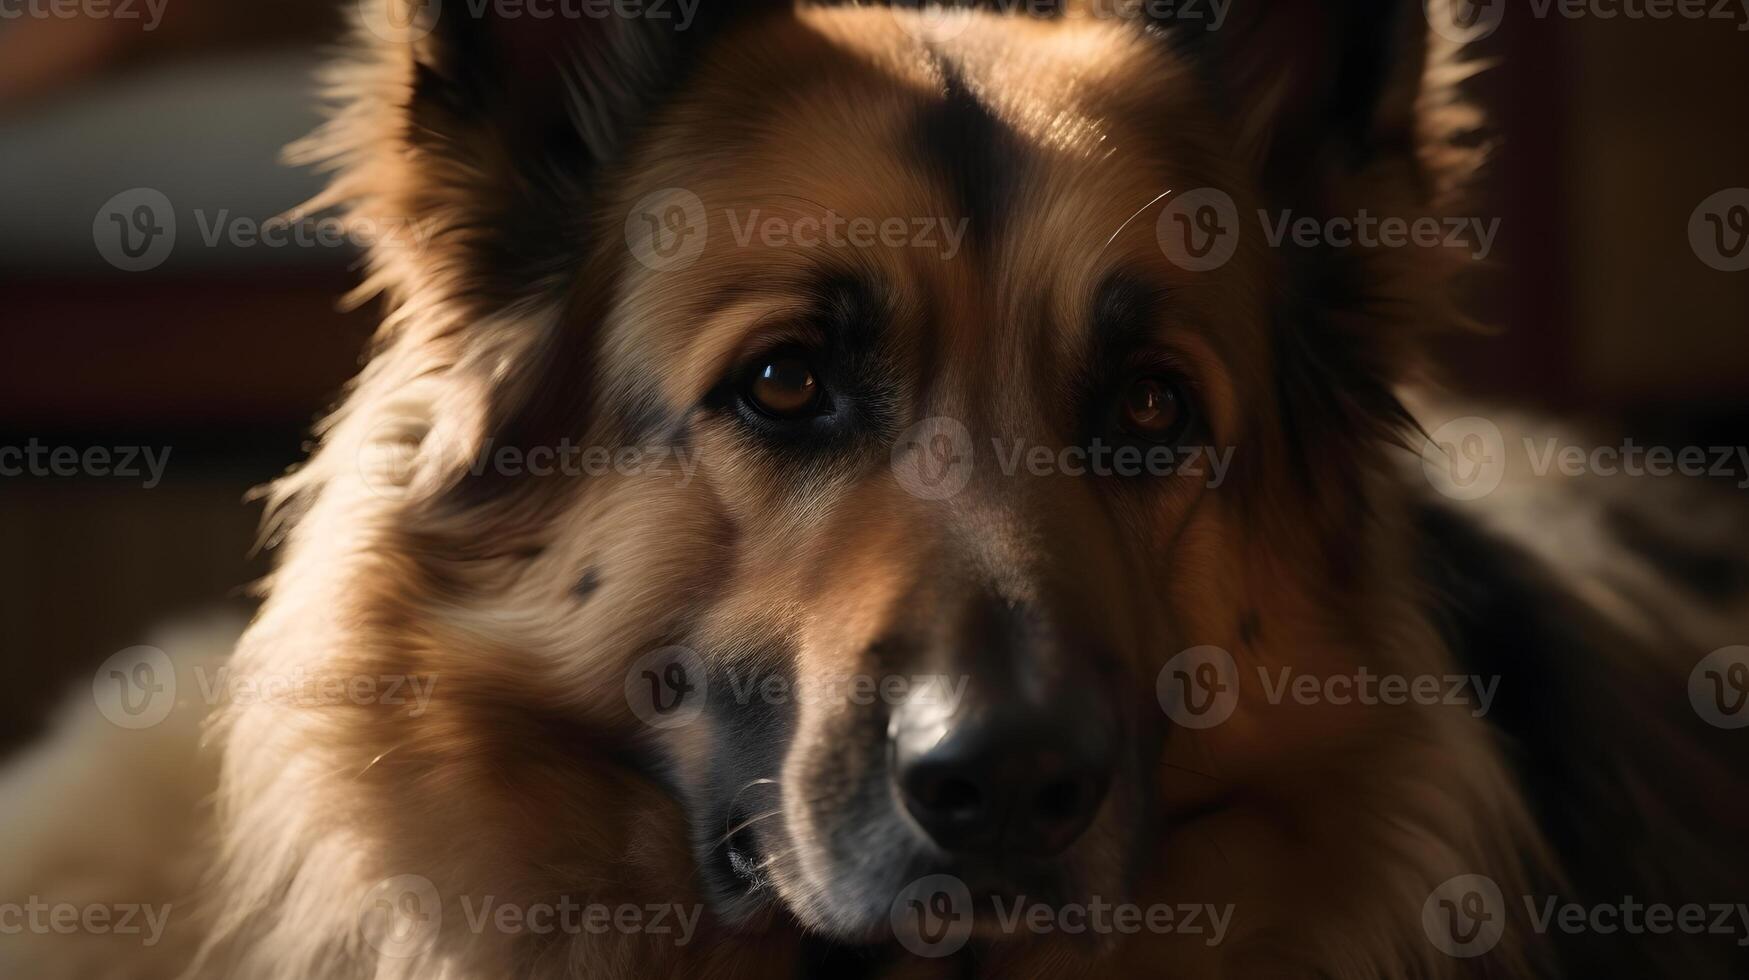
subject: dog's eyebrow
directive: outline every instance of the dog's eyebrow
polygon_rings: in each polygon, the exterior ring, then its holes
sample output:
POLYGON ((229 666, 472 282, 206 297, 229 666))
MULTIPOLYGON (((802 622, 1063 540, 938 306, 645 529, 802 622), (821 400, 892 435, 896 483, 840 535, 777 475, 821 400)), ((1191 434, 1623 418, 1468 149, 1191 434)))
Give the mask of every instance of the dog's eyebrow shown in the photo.
POLYGON ((1091 360, 1097 361, 1121 356, 1141 345, 1157 326, 1167 290, 1138 277, 1120 272, 1108 276, 1096 291, 1092 309, 1091 360))
POLYGON ((956 68, 934 49, 930 53, 942 81, 941 97, 920 110, 909 132, 910 147, 925 167, 943 177, 962 216, 969 220, 972 240, 989 243, 998 232, 999 221, 1014 182, 1013 166, 1020 144, 1010 129, 993 114, 966 85, 956 68))

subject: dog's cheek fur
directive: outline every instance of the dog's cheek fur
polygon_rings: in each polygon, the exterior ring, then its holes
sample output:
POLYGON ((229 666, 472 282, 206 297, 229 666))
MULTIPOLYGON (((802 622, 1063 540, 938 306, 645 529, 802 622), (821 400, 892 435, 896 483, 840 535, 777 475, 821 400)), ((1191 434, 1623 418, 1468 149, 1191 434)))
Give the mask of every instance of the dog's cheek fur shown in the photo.
MULTIPOLYGON (((1236 917, 1224 950, 1199 949, 1195 937, 1150 936, 1119 951, 1138 970, 1160 960, 1271 975, 1456 975, 1473 966, 1440 954, 1420 934, 1419 910, 1430 889, 1455 874, 1486 873, 1515 895, 1548 878, 1548 856, 1488 726, 1460 706, 1429 708, 1267 702, 1262 678, 1355 674, 1444 675, 1456 666, 1426 618, 1406 540, 1410 518, 1390 452, 1408 423, 1393 387, 1415 376, 1415 356, 1425 334, 1457 323, 1442 297, 1456 257, 1413 248, 1345 254, 1328 248, 1312 253, 1277 251, 1252 288, 1272 296, 1272 352, 1268 372, 1240 374, 1249 412, 1229 484, 1184 514, 1166 517, 1154 534, 1158 582, 1184 645, 1215 644, 1234 654, 1242 693, 1234 717, 1212 730, 1173 730, 1159 778, 1171 825, 1146 892, 1151 900, 1231 903, 1236 917)), ((1210 52, 1211 72, 1252 109, 1283 97, 1308 121, 1261 119, 1254 125, 1260 198, 1276 212, 1342 216, 1363 207, 1414 218, 1456 205, 1457 178, 1477 162, 1460 131, 1474 118, 1452 97, 1451 83, 1464 76, 1446 48, 1410 52, 1406 69, 1374 50, 1376 103, 1348 105, 1353 80, 1339 64, 1320 68, 1304 37, 1321 35, 1320 16, 1291 3, 1315 29, 1281 39, 1293 47, 1267 71, 1268 43, 1210 52), (1281 67, 1299 59, 1344 84, 1330 87, 1340 127, 1320 105, 1321 75, 1283 84, 1281 67), (1263 79, 1287 91, 1256 91, 1263 79)), ((1533 944, 1508 942, 1485 959, 1493 968, 1520 974, 1543 957, 1533 944)), ((1182 646, 1161 651, 1156 670, 1182 646)))
MULTIPOLYGON (((698 904, 684 821, 672 799, 623 763, 643 750, 621 688, 627 662, 661 637, 712 567, 707 554, 665 555, 664 542, 710 540, 709 533, 675 536, 676 525, 711 521, 709 508, 669 485, 641 493, 596 484, 598 503, 555 507, 571 524, 550 526, 539 507, 576 489, 557 479, 517 505, 481 507, 455 490, 521 397, 514 368, 573 325, 560 269, 583 250, 582 230, 568 222, 586 206, 557 158, 515 155, 480 111, 494 100, 421 49, 366 43, 372 55, 335 73, 346 107, 301 155, 335 159, 342 173, 316 207, 343 202, 356 221, 409 221, 426 237, 419 248, 374 248, 364 293, 385 292, 390 304, 375 356, 323 430, 323 446, 308 464, 271 491, 269 537, 285 548, 269 601, 235 658, 238 680, 268 681, 301 670, 326 678, 410 678, 430 685, 427 705, 235 705, 224 714, 223 867, 213 891, 226 896, 196 973, 262 977, 435 975, 442 961, 465 948, 468 962, 596 976, 643 976, 680 956, 704 969, 744 970, 751 939, 675 945, 671 937, 614 933, 527 943, 493 929, 473 930, 461 899, 527 908, 541 902, 698 904), (438 886, 443 920, 432 947, 405 959, 381 956, 365 942, 366 900, 378 882, 400 875, 424 876, 438 886), (412 457, 405 471, 387 476, 369 462, 383 451, 412 457), (502 246, 539 248, 545 265, 530 266, 502 246), (599 584, 581 600, 570 586, 589 573, 599 584), (611 507, 611 500, 637 500, 633 513, 611 507), (570 615, 587 601, 588 619, 570 615)), ((522 134, 581 167, 612 150, 630 104, 595 106, 603 115, 576 145, 550 143, 551 119, 522 134)), ((758 951, 761 968, 783 962, 785 946, 758 951)), ((624 84, 606 66, 582 87, 624 84)))
MULTIPOLYGON (((290 569, 318 562, 322 575, 285 574, 236 659, 239 677, 266 680, 303 667, 324 677, 410 678, 430 684, 426 705, 239 706, 226 719, 227 762, 224 823, 232 829, 222 889, 229 899, 204 965, 216 974, 263 976, 345 975, 349 964, 374 961, 362 938, 366 896, 377 881, 416 874, 438 884, 445 920, 429 956, 382 961, 375 976, 427 976, 440 956, 466 946, 471 962, 573 961, 589 975, 637 975, 676 955, 733 962, 743 947, 701 938, 695 950, 676 948, 669 937, 613 934, 576 945, 567 935, 529 946, 493 929, 474 934, 461 899, 527 908, 539 903, 697 903, 685 823, 672 799, 632 773, 643 746, 620 691, 626 663, 664 629, 663 612, 684 604, 674 592, 710 566, 697 553, 664 561, 648 547, 671 537, 648 533, 669 511, 647 493, 638 514, 586 506, 574 510, 572 533, 588 533, 588 559, 601 577, 596 593, 581 601, 568 589, 574 578, 540 566, 522 575, 524 559, 485 558, 462 568, 466 527, 409 520, 416 508, 370 496, 340 472, 331 476, 291 542, 290 569), (580 601, 599 604, 593 631, 566 622, 580 601)), ((573 541, 558 532, 549 550, 576 554, 573 541)))
MULTIPOLYGON (((564 216, 589 210, 581 188, 523 167, 464 97, 417 106, 422 136, 409 146, 398 112, 405 94, 455 85, 405 52, 350 69, 354 101, 322 143, 346 147, 332 200, 351 200, 359 216, 414 216, 436 222, 429 250, 373 253, 371 289, 386 289, 394 305, 375 358, 308 467, 277 488, 280 516, 296 520, 271 602, 244 645, 237 669, 266 675, 306 665, 325 674, 431 676, 436 700, 418 719, 380 707, 236 709, 227 720, 225 912, 205 964, 216 972, 268 977, 332 974, 346 964, 381 977, 430 975, 439 955, 478 940, 458 921, 429 956, 380 962, 362 942, 359 905, 381 878, 421 873, 454 894, 518 904, 552 900, 579 880, 601 881, 592 900, 669 902, 694 894, 685 821, 665 795, 603 762, 603 746, 636 751, 619 685, 634 652, 690 627, 675 612, 709 607, 723 634, 745 633, 759 596, 807 594, 772 577, 729 566, 727 542, 760 522, 715 511, 708 495, 614 488, 588 500, 542 490, 563 521, 549 525, 528 499, 478 508, 452 493, 459 467, 537 391, 519 369, 564 346, 580 305, 562 271, 586 260, 588 231, 564 216), (397 438, 421 454, 411 500, 372 494, 355 460, 398 418, 397 438), (664 541, 725 541, 721 554, 678 553, 664 541), (587 573, 598 577, 584 615, 568 585, 587 573), (664 521, 696 526, 697 534, 664 533, 664 521), (538 262, 516 250, 538 240, 538 262)), ((1423 946, 1400 948, 1427 888, 1454 873, 1486 869, 1509 890, 1524 877, 1516 849, 1535 842, 1485 731, 1459 715, 1259 708, 1253 684, 1240 717, 1207 736, 1175 731, 1160 781, 1186 811, 1217 797, 1227 808, 1162 835, 1158 875, 1144 882, 1144 897, 1237 904, 1233 955, 1261 968, 1440 976, 1456 968, 1423 946), (1425 745, 1450 756, 1430 784, 1425 745), (1363 946, 1338 941, 1359 929, 1376 940, 1363 946), (1376 881, 1355 882, 1354 867, 1377 867, 1376 881)), ((1262 667, 1440 671, 1444 663, 1388 546, 1402 519, 1379 486, 1377 442, 1395 420, 1388 388, 1404 370, 1407 324, 1377 308, 1379 282, 1405 291, 1427 273, 1419 267, 1298 276, 1288 269, 1272 364, 1243 380, 1272 393, 1240 459, 1299 460, 1291 476, 1260 464, 1153 536, 1162 597, 1186 643, 1215 642, 1233 651, 1246 678, 1262 667), (1345 623, 1402 623, 1397 634, 1363 643, 1345 623), (1355 284, 1341 296, 1317 292, 1331 281, 1355 284)), ((634 937, 532 948, 471 949, 473 962, 574 958, 588 976, 639 972, 678 952, 634 937)), ((682 950, 688 971, 783 964, 780 940, 741 937, 682 950)), ((1162 962, 1233 966, 1190 938, 1166 936, 1122 952, 1145 969, 1162 962)), ((586 126, 580 144, 550 141, 550 120, 518 135, 545 153, 605 154, 623 107, 586 126)), ((815 746, 844 745, 846 717, 802 716, 801 737, 815 746)), ((812 641, 812 669, 849 669, 852 635, 812 641)), ((1068 953, 1001 951, 1019 969, 1060 969, 1068 953)), ((1315 201, 1332 210, 1352 203, 1331 185, 1315 201)), ((817 774, 823 756, 792 756, 817 774)), ((818 814, 795 814, 804 835, 818 814)))

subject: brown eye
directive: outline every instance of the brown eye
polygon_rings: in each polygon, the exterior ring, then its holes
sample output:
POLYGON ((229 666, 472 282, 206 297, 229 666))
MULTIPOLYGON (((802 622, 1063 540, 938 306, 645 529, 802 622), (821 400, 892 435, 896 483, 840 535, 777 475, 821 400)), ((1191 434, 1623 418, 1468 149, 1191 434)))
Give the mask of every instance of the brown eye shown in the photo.
POLYGON ((1155 442, 1167 441, 1175 437, 1181 428, 1187 408, 1175 384, 1157 377, 1143 377, 1132 381, 1123 393, 1120 407, 1123 425, 1133 435, 1155 442))
POLYGON ((774 417, 791 418, 807 414, 819 402, 819 386, 811 367, 806 360, 795 356, 780 356, 766 361, 755 371, 748 389, 749 398, 759 410, 774 417))

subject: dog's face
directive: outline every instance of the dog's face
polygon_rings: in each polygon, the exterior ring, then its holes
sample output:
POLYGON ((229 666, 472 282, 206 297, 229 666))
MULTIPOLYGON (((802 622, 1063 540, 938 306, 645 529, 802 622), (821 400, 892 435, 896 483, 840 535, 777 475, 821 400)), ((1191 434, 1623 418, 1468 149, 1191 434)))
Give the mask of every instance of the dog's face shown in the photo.
MULTIPOLYGON (((1368 425, 1390 416, 1386 354, 1347 335, 1317 293, 1331 284, 1285 264, 1250 233, 1225 263, 1183 261, 1284 187, 1306 206, 1332 206, 1323 142, 1241 133, 1208 76, 1229 75, 1228 99, 1247 90, 1242 64, 1198 62, 1143 26, 1123 20, 967 15, 940 26, 899 11, 837 8, 778 13, 722 34, 665 84, 634 126, 609 106, 491 116, 527 91, 527 78, 496 84, 445 58, 494 44, 447 33, 414 84, 413 122, 425 168, 378 195, 413 210, 474 209, 446 241, 444 261, 378 257, 410 304, 468 306, 482 322, 393 339, 468 384, 475 452, 557 444, 658 449, 688 466, 629 467, 573 481, 442 478, 443 493, 404 503, 396 520, 431 553, 464 533, 514 536, 492 554, 494 573, 450 571, 419 603, 454 621, 538 624, 522 641, 548 677, 538 698, 629 732, 644 770, 679 801, 697 873, 725 919, 742 922, 777 901, 806 926, 853 941, 888 935, 890 910, 911 881, 943 872, 972 893, 1054 902, 1120 899, 1159 871, 1163 828, 1228 796, 1250 773, 1293 766, 1317 740, 1245 719, 1203 733, 1175 729, 1155 681, 1180 650, 1214 644, 1245 662, 1321 655, 1344 611, 1319 588, 1352 573, 1329 549, 1363 519, 1347 497, 1370 465, 1368 425), (1190 192, 1215 187, 1235 209, 1162 211, 1190 192), (1283 180, 1283 154, 1317 151, 1296 180, 1283 180), (1272 654, 1265 636, 1295 630, 1272 654)), ((592 62, 568 86, 585 104, 615 83, 592 62)))
MULTIPOLYGON (((727 55, 711 63, 628 170, 619 206, 661 216, 664 188, 683 188, 703 204, 702 249, 682 263, 647 262, 617 247, 619 294, 603 334, 604 415, 638 406, 655 424, 640 440, 687 445, 701 466, 686 509, 712 525, 712 581, 676 643, 699 652, 711 707, 685 776, 702 866, 720 897, 778 894, 810 924, 853 937, 885 931, 891 904, 910 880, 950 872, 972 888, 1050 901, 1125 894, 1139 836, 1152 818, 1163 718, 1153 686, 1165 652, 1187 647, 1185 606, 1231 607, 1219 584, 1234 573, 1217 546, 1226 515, 1202 447, 1234 446, 1242 422, 1231 378, 1266 347, 1253 261, 1195 282, 1169 262, 1156 237, 1156 197, 1207 182, 1183 83, 1157 43, 1126 27, 976 20, 947 43, 927 46, 884 10, 819 14, 752 39, 754 67, 727 55), (1102 448, 1111 462, 1183 457, 1185 466, 1083 473, 1076 451, 1102 448), (852 228, 885 222, 904 233, 854 241, 852 228), (769 220, 789 234, 736 234, 769 220), (730 106, 758 106, 753 124, 730 106)), ((648 550, 673 549, 667 524, 649 527, 648 550)))

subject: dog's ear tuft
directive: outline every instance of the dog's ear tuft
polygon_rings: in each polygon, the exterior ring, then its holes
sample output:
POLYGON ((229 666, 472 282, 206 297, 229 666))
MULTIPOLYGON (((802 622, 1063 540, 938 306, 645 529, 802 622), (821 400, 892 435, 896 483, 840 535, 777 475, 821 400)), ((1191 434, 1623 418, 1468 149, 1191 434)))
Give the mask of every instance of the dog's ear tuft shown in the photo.
POLYGON ((775 0, 728 4, 661 3, 551 6, 478 0, 360 0, 353 52, 330 76, 333 118, 320 132, 292 148, 292 161, 324 163, 338 172, 328 191, 307 207, 342 207, 366 232, 409 227, 411 234, 378 237, 369 257, 372 273, 360 294, 387 293, 393 308, 412 297, 467 306, 462 315, 479 316, 558 286, 587 248, 591 195, 599 171, 622 155, 645 117, 682 81, 705 45, 735 22, 779 8, 775 0))
POLYGON ((456 136, 472 130, 488 130, 523 163, 568 153, 567 163, 588 168, 613 158, 636 123, 682 75, 689 52, 722 18, 723 4, 687 17, 682 6, 649 5, 639 16, 622 16, 606 9, 589 16, 586 5, 572 8, 579 16, 532 16, 535 9, 472 0, 433 9, 414 46, 415 76, 411 105, 414 138, 456 136))
MULTIPOLYGON (((1237 120, 1233 148, 1256 182, 1269 214, 1355 221, 1363 214, 1406 221, 1439 221, 1463 206, 1463 193, 1485 155, 1480 116, 1462 97, 1461 84, 1478 66, 1461 62, 1461 45, 1434 29, 1422 0, 1234 0, 1222 29, 1204 32, 1189 22, 1165 26, 1165 33, 1200 70, 1222 118, 1237 120)), ((1301 440, 1299 456, 1309 472, 1320 472, 1319 455, 1333 445, 1375 446, 1385 441, 1413 442, 1413 423, 1397 399, 1397 385, 1423 376, 1432 335, 1469 325, 1449 298, 1450 279, 1478 263, 1470 247, 1377 247, 1322 241, 1306 248, 1292 243, 1272 252, 1281 260, 1278 314, 1279 394, 1301 440)), ((1352 487, 1338 485, 1334 497, 1354 499, 1352 487)))
POLYGON ((1316 205, 1345 177, 1365 170, 1375 182, 1387 168, 1411 185, 1403 189, 1424 206, 1443 206, 1481 160, 1474 138, 1481 118, 1460 99, 1457 86, 1477 67, 1459 62, 1460 46, 1431 29, 1423 4, 1414 0, 1235 0, 1220 30, 1203 30, 1192 21, 1170 27, 1167 35, 1201 67, 1226 118, 1238 120, 1238 146, 1271 193, 1286 201, 1316 205))

